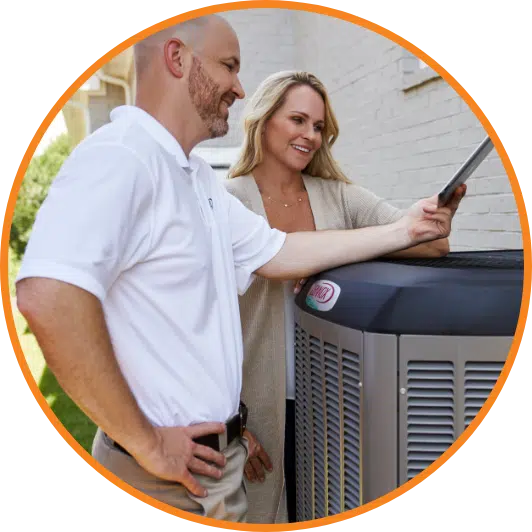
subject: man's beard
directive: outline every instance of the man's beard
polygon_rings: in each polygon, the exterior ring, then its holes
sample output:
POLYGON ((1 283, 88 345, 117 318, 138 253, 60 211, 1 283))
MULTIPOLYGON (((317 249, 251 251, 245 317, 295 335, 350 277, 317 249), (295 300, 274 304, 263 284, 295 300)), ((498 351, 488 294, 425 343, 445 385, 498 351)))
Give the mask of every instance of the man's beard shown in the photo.
POLYGON ((220 114, 220 109, 221 99, 220 88, 207 73, 203 67, 201 61, 194 55, 189 81, 189 93, 194 106, 209 131, 211 138, 221 137, 227 134, 229 128, 227 119, 220 114))

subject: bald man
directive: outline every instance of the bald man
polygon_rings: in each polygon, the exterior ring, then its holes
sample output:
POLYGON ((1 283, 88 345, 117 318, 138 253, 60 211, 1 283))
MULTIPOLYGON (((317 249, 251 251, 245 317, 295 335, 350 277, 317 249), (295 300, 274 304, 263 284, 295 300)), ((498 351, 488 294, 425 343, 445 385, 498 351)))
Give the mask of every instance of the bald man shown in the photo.
POLYGON ((263 218, 251 212, 226 191, 206 162, 189 153, 198 142, 227 134, 229 107, 245 94, 239 81, 240 53, 236 34, 221 17, 211 16, 169 28, 136 45, 137 105, 113 110, 110 122, 82 142, 65 162, 38 214, 17 280, 17 304, 39 342, 48 365, 65 391, 99 427, 93 449, 93 456, 111 472, 140 491, 174 507, 216 519, 244 521, 247 505, 243 484, 243 470, 247 454, 243 433, 246 413, 239 401, 243 352, 237 293, 244 293, 256 274, 272 279, 299 279, 338 265, 368 259, 449 235, 451 219, 462 195, 458 194, 449 207, 438 209, 434 198, 415 204, 401 220, 387 226, 352 230, 285 234, 269 227, 263 218))

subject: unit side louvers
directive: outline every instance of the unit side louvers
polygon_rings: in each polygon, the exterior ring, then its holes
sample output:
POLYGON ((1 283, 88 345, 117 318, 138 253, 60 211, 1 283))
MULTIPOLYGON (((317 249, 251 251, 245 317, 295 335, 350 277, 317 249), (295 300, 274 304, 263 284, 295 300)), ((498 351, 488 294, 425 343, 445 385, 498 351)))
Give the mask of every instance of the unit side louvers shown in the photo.
POLYGON ((309 336, 311 394, 312 400, 313 422, 314 476, 314 493, 315 499, 314 514, 314 518, 318 518, 326 516, 327 487, 326 476, 326 457, 327 453, 325 431, 325 426, 326 420, 324 408, 322 353, 321 343, 319 339, 309 336))
POLYGON ((359 355, 343 349, 341 358, 342 370, 343 404, 344 432, 344 509, 348 510, 357 507, 361 504, 360 482, 361 478, 361 419, 360 415, 361 403, 360 391, 361 373, 359 355))
POLYGON ((341 499, 342 495, 341 490, 341 471, 342 467, 341 452, 341 441, 340 434, 341 426, 339 406, 339 368, 338 351, 336 346, 325 342, 324 347, 325 381, 326 407, 327 431, 327 470, 328 492, 328 515, 339 514, 342 510, 341 499))
POLYGON ((361 359, 358 354, 345 350, 340 351, 337 346, 308 334, 302 327, 296 325, 295 336, 295 368, 298 385, 296 389, 296 483, 297 487, 296 502, 297 517, 299 521, 314 519, 336 514, 361 505, 361 359))
POLYGON ((299 384, 296 388, 296 408, 295 412, 296 434, 296 507, 297 518, 300 521, 313 519, 313 461, 311 405, 310 372, 310 362, 307 355, 307 334, 302 328, 296 325, 295 332, 295 367, 296 379, 299 384))
POLYGON ((448 449, 455 439, 454 423, 455 419, 455 406, 454 402, 455 386, 455 372, 453 363, 449 361, 409 361, 407 365, 407 475, 409 480, 425 469, 444 452, 448 449))
POLYGON ((502 370, 504 362, 474 362, 472 361, 465 364, 464 401, 464 421, 466 429, 484 404, 495 384, 502 370))

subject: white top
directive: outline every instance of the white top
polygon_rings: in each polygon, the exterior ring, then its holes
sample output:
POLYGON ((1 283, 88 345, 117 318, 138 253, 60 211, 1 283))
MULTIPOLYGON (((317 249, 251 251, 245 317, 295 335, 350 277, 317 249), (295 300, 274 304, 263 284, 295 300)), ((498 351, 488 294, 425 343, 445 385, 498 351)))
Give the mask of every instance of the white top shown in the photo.
POLYGON ((295 295, 293 291, 294 287, 294 281, 286 281, 283 283, 284 287, 285 333, 286 369, 286 399, 295 400, 295 295))
POLYGON ((243 294, 253 279, 253 272, 274 257, 284 243, 285 234, 270 228, 264 218, 249 211, 224 188, 209 165, 194 154, 187 160, 177 141, 160 123, 139 108, 129 106, 116 109, 110 114, 112 122, 98 130, 77 147, 63 166, 38 214, 17 281, 26 277, 44 277, 57 279, 85 289, 101 300, 118 363, 141 409, 155 426, 177 426, 206 421, 225 421, 238 411, 243 351, 237 292, 243 294))

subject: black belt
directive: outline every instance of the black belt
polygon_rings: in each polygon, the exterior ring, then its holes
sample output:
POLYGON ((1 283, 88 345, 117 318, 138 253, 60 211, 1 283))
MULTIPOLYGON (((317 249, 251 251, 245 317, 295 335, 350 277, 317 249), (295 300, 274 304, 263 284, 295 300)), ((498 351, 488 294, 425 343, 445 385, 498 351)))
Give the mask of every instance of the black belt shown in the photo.
MULTIPOLYGON (((226 427, 226 431, 221 434, 209 434, 194 439, 195 442, 201 445, 207 446, 217 451, 222 451, 236 438, 242 436, 246 427, 248 411, 244 403, 241 402, 239 408, 239 412, 225 423, 226 427)), ((117 442, 113 440, 107 435, 106 436, 114 447, 127 455, 132 456, 129 452, 117 442)))

